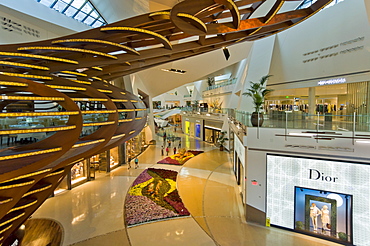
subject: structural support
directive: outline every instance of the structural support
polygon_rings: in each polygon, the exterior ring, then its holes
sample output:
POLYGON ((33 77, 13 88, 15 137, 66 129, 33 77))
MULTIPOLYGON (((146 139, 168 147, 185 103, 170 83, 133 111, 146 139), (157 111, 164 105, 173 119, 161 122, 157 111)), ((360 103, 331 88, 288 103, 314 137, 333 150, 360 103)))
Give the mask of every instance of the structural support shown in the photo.
POLYGON ((308 101, 309 106, 309 110, 308 112, 310 117, 313 117, 311 116, 315 115, 316 102, 315 93, 315 87, 310 87, 309 90, 308 97, 309 103, 308 101))

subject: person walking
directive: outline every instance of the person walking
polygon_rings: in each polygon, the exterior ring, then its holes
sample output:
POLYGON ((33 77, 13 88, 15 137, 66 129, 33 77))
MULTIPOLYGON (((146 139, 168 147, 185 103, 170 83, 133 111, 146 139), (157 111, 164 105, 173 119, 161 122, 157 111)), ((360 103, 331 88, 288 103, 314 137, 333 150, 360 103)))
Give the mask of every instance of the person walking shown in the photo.
POLYGON ((169 151, 169 147, 166 147, 166 153, 168 157, 169 151))
POLYGON ((163 157, 164 153, 164 148, 165 147, 161 146, 161 154, 163 157))
POLYGON ((168 140, 168 146, 171 147, 171 140, 168 140))
POLYGON ((175 146, 173 149, 174 154, 176 154, 176 150, 177 150, 175 146))
POLYGON ((139 159, 136 157, 134 161, 135 163, 135 169, 137 169, 139 165, 139 159))

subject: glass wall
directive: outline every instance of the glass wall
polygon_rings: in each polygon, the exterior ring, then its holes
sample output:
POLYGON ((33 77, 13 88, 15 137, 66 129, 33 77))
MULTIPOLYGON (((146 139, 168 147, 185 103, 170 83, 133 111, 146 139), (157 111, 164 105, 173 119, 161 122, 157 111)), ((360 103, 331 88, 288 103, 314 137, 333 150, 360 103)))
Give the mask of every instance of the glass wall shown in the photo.
POLYGON ((112 170, 117 167, 118 167, 120 163, 119 154, 119 148, 118 146, 114 148, 113 148, 109 151, 110 155, 110 163, 109 161, 110 166, 110 170, 112 170))
POLYGON ((146 141, 145 130, 144 130, 138 134, 138 135, 131 139, 126 142, 126 163, 129 162, 142 152, 143 152, 148 145, 147 146, 146 141))

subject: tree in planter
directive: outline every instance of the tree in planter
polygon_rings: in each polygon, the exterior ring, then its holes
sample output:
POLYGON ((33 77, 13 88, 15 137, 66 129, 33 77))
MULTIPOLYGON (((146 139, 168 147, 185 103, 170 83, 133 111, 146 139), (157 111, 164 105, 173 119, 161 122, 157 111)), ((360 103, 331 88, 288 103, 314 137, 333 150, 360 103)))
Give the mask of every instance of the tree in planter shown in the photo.
POLYGON ((220 145, 220 151, 223 151, 224 149, 224 145, 225 141, 230 140, 226 137, 227 135, 227 131, 221 131, 217 139, 217 143, 221 144, 220 145))
POLYGON ((267 94, 273 91, 272 89, 267 89, 266 90, 265 85, 269 77, 273 76, 271 75, 266 75, 261 78, 259 82, 252 82, 251 80, 250 88, 245 92, 243 94, 251 97, 253 101, 255 110, 252 114, 251 121, 252 125, 255 126, 261 126, 263 122, 263 115, 259 113, 264 103, 265 97, 267 94))
POLYGON ((197 111, 198 109, 199 104, 199 100, 193 100, 193 110, 197 111))

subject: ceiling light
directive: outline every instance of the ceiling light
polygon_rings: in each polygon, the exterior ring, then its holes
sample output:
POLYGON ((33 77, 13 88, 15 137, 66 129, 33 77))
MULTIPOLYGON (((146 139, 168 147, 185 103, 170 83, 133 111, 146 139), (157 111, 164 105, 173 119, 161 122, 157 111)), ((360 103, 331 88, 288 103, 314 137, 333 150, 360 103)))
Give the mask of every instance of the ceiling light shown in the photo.
POLYGON ((170 68, 172 69, 160 69, 163 71, 170 72, 178 74, 183 74, 187 72, 185 70, 170 68))

